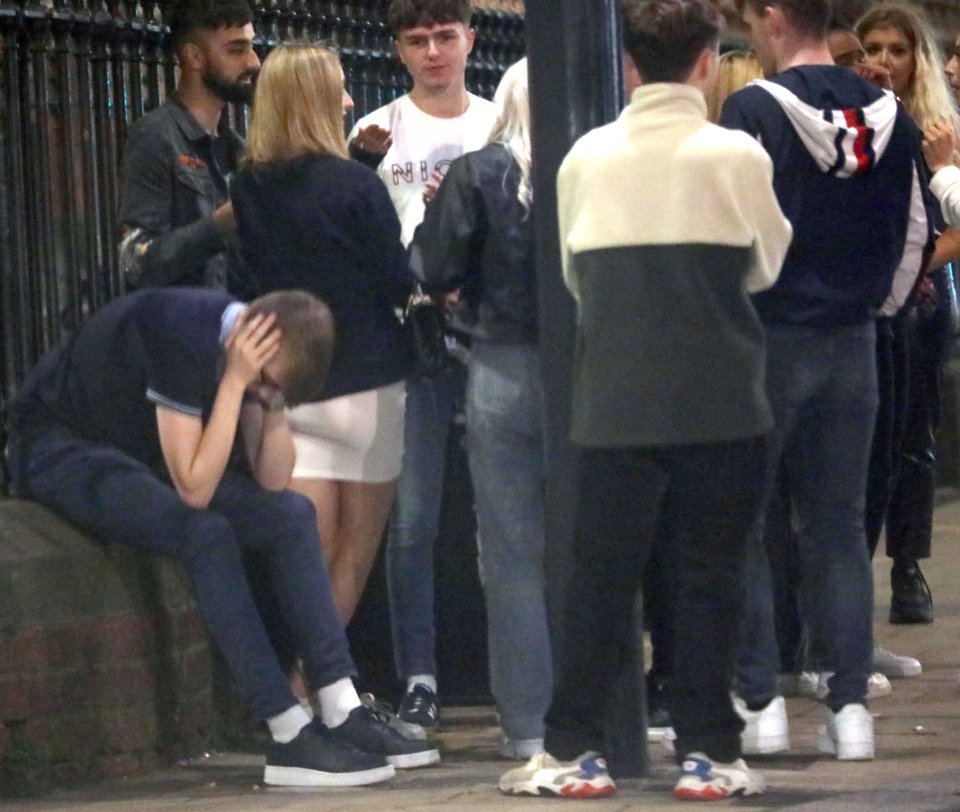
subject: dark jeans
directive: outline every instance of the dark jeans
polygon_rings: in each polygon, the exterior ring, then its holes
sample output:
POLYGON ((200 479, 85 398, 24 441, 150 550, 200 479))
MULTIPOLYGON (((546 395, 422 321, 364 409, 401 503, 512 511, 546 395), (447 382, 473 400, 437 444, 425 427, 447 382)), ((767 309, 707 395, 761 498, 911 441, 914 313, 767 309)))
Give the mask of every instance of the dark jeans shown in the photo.
MULTIPOLYGON (((873 323, 833 329, 796 326, 767 326, 767 390, 776 422, 769 438, 768 474, 764 499, 768 504, 782 463, 795 528, 803 580, 801 595, 812 639, 829 649, 829 661, 836 665, 827 702, 835 712, 848 703, 863 703, 871 667, 873 583, 865 537, 864 516, 867 470, 877 404, 875 329, 873 323)), ((776 676, 781 667, 775 633, 770 563, 764 544, 763 514, 751 534, 747 552, 748 605, 744 625, 744 644, 738 667, 738 691, 751 709, 761 707, 776 696, 776 676)))
POLYGON ((101 540, 130 546, 175 558, 186 569, 200 611, 254 717, 265 720, 297 704, 269 640, 247 584, 241 551, 254 550, 267 565, 272 589, 302 659, 310 683, 319 688, 356 672, 335 609, 319 543, 313 506, 307 499, 290 491, 264 491, 246 474, 227 470, 208 509, 192 509, 182 502, 174 488, 148 467, 116 449, 82 439, 64 427, 48 424, 11 435, 10 462, 22 495, 34 499, 101 540))
POLYGON ((747 530, 755 522, 764 475, 764 440, 760 438, 727 443, 640 449, 590 449, 583 452, 574 547, 574 576, 564 616, 558 669, 552 703, 546 717, 546 750, 559 759, 571 759, 587 750, 603 751, 605 707, 633 637, 633 605, 654 539, 660 534, 661 551, 675 577, 671 717, 677 736, 677 758, 698 750, 723 763, 739 758, 742 721, 732 708, 730 697, 737 634, 743 603, 744 552, 747 530))

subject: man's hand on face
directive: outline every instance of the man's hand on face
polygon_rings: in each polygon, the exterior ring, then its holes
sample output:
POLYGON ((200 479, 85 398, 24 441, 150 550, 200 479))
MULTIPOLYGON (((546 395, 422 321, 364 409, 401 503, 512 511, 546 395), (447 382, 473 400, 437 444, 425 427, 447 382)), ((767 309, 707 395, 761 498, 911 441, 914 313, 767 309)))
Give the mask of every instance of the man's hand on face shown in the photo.
POLYGON ((353 143, 357 149, 370 153, 384 156, 392 144, 391 132, 375 124, 371 124, 366 127, 360 129, 354 139, 353 143))
POLYGON ((264 365, 276 356, 280 347, 281 331, 275 326, 276 314, 258 314, 248 319, 241 314, 225 344, 227 360, 224 378, 231 377, 245 389, 262 384, 261 375, 264 365))
POLYGON ((928 127, 924 133, 924 140, 921 145, 928 166, 933 173, 953 163, 953 155, 956 145, 956 137, 951 127, 945 121, 938 121, 928 127))

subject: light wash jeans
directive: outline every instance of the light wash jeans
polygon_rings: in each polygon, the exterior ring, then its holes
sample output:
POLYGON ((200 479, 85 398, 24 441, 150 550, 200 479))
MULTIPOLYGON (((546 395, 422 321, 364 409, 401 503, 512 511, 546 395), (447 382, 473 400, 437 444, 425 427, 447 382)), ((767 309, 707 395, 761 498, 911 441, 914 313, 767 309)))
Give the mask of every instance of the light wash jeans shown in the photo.
MULTIPOLYGON (((836 712, 845 704, 864 702, 872 654, 873 583, 864 523, 867 470, 878 399, 874 323, 834 329, 767 325, 767 391, 776 423, 769 437, 765 504, 769 501, 781 463, 792 505, 803 582, 803 615, 811 627, 812 638, 821 642, 836 671, 829 683, 828 705, 836 712)), ((747 595, 743 647, 738 666, 738 693, 753 708, 775 696, 779 659, 774 629, 770 565, 763 541, 763 512, 747 543, 747 595)))
POLYGON ((395 663, 399 677, 405 679, 416 674, 436 674, 434 600, 434 550, 439 531, 447 444, 451 425, 457 409, 463 402, 466 369, 461 363, 452 363, 446 371, 437 377, 414 376, 408 379, 405 412, 403 471, 398 482, 397 494, 389 529, 386 554, 386 567, 395 663))
POLYGON ((514 740, 542 738, 544 734, 543 718, 551 699, 553 670, 545 600, 544 556, 545 546, 544 511, 543 406, 538 347, 528 344, 501 344, 473 340, 467 385, 467 450, 477 510, 480 579, 484 589, 488 624, 488 650, 491 687, 504 733, 514 740))

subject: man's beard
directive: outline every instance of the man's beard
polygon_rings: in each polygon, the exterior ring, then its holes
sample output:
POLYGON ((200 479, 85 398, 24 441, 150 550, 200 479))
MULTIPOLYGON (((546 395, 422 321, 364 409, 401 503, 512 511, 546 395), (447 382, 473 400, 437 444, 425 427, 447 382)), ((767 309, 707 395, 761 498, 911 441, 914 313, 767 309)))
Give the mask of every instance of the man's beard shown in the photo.
MULTIPOLYGON (((205 86, 219 98, 225 102, 231 103, 252 104, 254 93, 254 84, 227 80, 209 73, 205 73, 202 80, 205 86)), ((255 78, 257 72, 251 71, 243 75, 255 78)))

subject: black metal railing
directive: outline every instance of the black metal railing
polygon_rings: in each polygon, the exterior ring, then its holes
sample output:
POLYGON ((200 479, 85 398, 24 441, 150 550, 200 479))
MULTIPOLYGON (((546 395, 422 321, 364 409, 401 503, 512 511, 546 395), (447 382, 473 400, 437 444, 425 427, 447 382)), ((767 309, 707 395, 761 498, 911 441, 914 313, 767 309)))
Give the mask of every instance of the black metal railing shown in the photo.
MULTIPOLYGON (((175 87, 175 64, 163 19, 164 2, 97 0, 0 0, 0 324, 0 444, 4 439, 8 406, 25 374, 41 354, 62 339, 89 314, 123 290, 117 262, 119 173, 126 126, 160 103, 175 87)), ((292 39, 329 40, 338 46, 358 117, 404 93, 410 80, 395 54, 385 15, 390 0, 259 0, 254 4, 258 54, 262 57, 278 43, 292 39)), ((476 43, 467 67, 468 89, 489 98, 505 68, 525 53, 524 24, 522 15, 486 8, 475 11, 476 43)), ((246 109, 232 108, 230 121, 241 133, 246 131, 246 109)))

